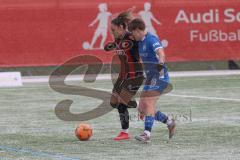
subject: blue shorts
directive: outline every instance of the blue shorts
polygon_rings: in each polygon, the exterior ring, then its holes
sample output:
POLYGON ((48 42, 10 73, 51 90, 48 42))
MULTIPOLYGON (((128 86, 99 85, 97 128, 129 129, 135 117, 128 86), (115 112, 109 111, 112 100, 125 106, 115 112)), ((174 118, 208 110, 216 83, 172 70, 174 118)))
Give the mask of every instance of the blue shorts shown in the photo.
POLYGON ((143 91, 159 91, 161 93, 166 89, 169 83, 169 78, 168 71, 166 67, 164 67, 163 70, 164 71, 163 75, 159 75, 161 74, 157 71, 155 70, 150 70, 146 71, 146 80, 144 86, 143 91))

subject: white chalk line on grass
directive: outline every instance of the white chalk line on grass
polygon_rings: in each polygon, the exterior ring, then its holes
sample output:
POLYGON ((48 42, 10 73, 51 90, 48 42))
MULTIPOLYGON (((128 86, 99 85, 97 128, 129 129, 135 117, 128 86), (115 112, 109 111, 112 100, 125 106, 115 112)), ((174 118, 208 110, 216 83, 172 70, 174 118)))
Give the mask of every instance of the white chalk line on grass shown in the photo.
MULTIPOLYGON (((214 76, 221 76, 236 75, 240 75, 240 70, 215 70, 211 71, 185 71, 169 72, 170 77, 197 77, 214 76)), ((44 83, 49 82, 49 76, 27 76, 22 78, 22 82, 25 83, 44 83)), ((69 75, 68 77, 67 75, 66 81, 76 81, 83 80, 84 75, 69 75)), ((96 80, 111 80, 111 74, 99 74, 96 80)), ((113 77, 117 77, 117 74, 114 74, 113 77)))
MULTIPOLYGON (((205 118, 192 118, 192 120, 191 122, 213 122, 211 123, 215 122, 219 123, 220 122, 226 124, 231 124, 231 125, 235 124, 239 124, 240 120, 239 122, 240 118, 238 116, 237 118, 230 116, 232 117, 228 118, 230 117, 224 118, 224 120, 219 121, 219 119, 209 118, 211 117, 205 118)), ((225 101, 229 101, 240 102, 240 99, 227 98, 213 97, 197 96, 184 95, 172 94, 168 93, 170 94, 165 94, 164 96, 176 97, 185 98, 190 98, 206 100, 210 100, 225 101)), ((91 88, 94 89, 95 89, 103 91, 111 92, 111 89, 95 88, 91 88)), ((189 123, 189 122, 185 122, 188 123, 189 123)), ((182 121, 181 123, 183 123, 182 121)))
MULTIPOLYGON (((188 98, 202 99, 209 100, 214 100, 229 101, 240 102, 240 99, 229 98, 217 97, 211 97, 201 96, 185 95, 173 94, 169 93, 164 95, 165 96, 175 97, 188 98)), ((91 88, 89 89, 94 89, 104 91, 110 92, 113 90, 111 89, 95 88, 91 88)), ((30 87, 28 88, 37 89, 34 87, 30 87)), ((232 87, 232 88, 236 88, 235 87, 232 87)), ((237 88, 238 88, 240 87, 236 87, 237 88)), ((226 89, 228 88, 223 88, 226 89)))
POLYGON ((187 98, 195 98, 199 99, 214 100, 218 100, 229 101, 233 101, 240 102, 240 99, 227 98, 213 97, 198 96, 183 95, 171 94, 166 94, 166 96, 176 97, 187 98))
MULTIPOLYGON (((224 76, 225 74, 226 78, 228 75, 240 75, 240 70, 214 70, 212 71, 190 71, 170 72, 170 76, 173 77, 195 77, 214 76, 224 76)), ((188 98, 193 98, 209 100, 214 100, 231 101, 240 102, 240 99, 227 98, 217 97, 196 96, 191 95, 187 95, 169 94, 164 95, 167 96, 175 97, 188 98)), ((35 76, 31 77, 23 77, 23 83, 32 83, 47 82, 49 81, 49 77, 47 76, 35 76)), ((66 78, 66 81, 76 81, 83 80, 83 75, 71 75, 66 78)), ((109 80, 111 79, 111 75, 109 74, 100 74, 97 78, 97 80, 109 80)), ((110 92, 111 90, 102 89, 105 91, 109 91, 110 92)), ((92 88, 95 89, 101 90, 100 88, 92 88)))
POLYGON ((30 149, 20 148, 14 148, 6 146, 1 146, 0 144, 0 150, 5 150, 3 151, 9 152, 21 154, 28 154, 34 157, 47 158, 55 159, 60 160, 81 160, 78 158, 73 158, 65 156, 61 154, 55 153, 45 152, 39 151, 35 151, 30 149))
MULTIPOLYGON (((218 100, 227 101, 231 101, 240 102, 240 99, 227 98, 217 97, 213 97, 199 96, 185 95, 181 95, 168 93, 168 94, 163 95, 166 96, 174 97, 189 98, 194 98, 199 99, 214 100, 218 100)), ((93 89, 105 91, 110 92, 112 91, 110 89, 96 88, 91 88, 93 89)))

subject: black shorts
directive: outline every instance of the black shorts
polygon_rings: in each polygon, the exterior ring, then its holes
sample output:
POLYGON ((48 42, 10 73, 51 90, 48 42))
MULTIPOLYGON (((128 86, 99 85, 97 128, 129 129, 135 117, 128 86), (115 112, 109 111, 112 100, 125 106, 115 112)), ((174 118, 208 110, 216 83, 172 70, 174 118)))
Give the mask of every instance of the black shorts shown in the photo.
POLYGON ((135 95, 136 94, 138 90, 141 86, 144 80, 144 77, 142 76, 140 77, 138 77, 134 79, 124 79, 118 78, 114 85, 113 92, 120 94, 123 89, 127 91, 133 95, 135 95))

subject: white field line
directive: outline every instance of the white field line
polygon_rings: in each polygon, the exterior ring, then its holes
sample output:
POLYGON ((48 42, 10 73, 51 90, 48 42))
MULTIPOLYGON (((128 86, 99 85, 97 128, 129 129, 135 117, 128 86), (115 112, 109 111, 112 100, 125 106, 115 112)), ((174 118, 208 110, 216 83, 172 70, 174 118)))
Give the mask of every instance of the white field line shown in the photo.
MULTIPOLYGON (((197 77, 214 76, 220 76, 235 75, 239 75, 240 77, 240 70, 218 70, 214 71, 187 71, 173 72, 169 72, 170 77, 197 77)), ((49 80, 49 76, 25 76, 27 77, 23 77, 22 80, 23 83, 37 83, 48 82, 49 80)), ((78 81, 83 80, 83 75, 71 75, 66 78, 66 81, 78 81)), ((109 80, 111 79, 111 75, 109 74, 99 74, 101 75, 97 76, 97 80, 109 80)), ((118 76, 115 73, 114 77, 118 76)))
MULTIPOLYGON (((240 99, 227 98, 215 97, 211 97, 199 96, 185 95, 181 95, 168 93, 168 94, 163 95, 165 96, 174 97, 189 98, 203 99, 210 100, 214 100, 227 101, 231 101, 240 102, 240 99)), ((111 91, 110 89, 96 88, 91 88, 94 89, 104 91, 111 92, 111 91)))
MULTIPOLYGON (((240 70, 218 70, 216 71, 192 71, 170 72, 170 77, 200 77, 211 76, 238 75, 240 76, 240 70)), ((213 97, 199 96, 187 95, 169 94, 164 95, 167 96, 174 97, 189 98, 193 98, 210 100, 214 100, 231 101, 240 102, 240 99, 225 98, 219 97, 213 97)), ((43 82, 47 82, 49 81, 49 77, 47 76, 34 76, 32 77, 23 77, 23 83, 32 83, 43 82)), ((83 75, 71 75, 66 78, 66 81, 76 81, 83 80, 83 75)), ((97 80, 109 80, 111 79, 111 75, 109 74, 102 74, 97 77, 97 80)), ((110 92, 111 90, 96 88, 95 89, 101 90, 108 91, 110 92)))
POLYGON ((218 100, 227 101, 231 101, 240 102, 240 99, 225 98, 216 97, 212 97, 198 96, 184 95, 170 94, 166 94, 166 96, 174 97, 189 98, 205 99, 208 100, 218 100))

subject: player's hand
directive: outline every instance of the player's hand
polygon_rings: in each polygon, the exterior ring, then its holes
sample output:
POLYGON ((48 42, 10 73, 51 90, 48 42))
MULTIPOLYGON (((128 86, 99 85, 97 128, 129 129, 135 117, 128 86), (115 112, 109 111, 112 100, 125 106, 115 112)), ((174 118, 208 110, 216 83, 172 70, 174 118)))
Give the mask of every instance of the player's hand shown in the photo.
POLYGON ((157 66, 157 70, 161 73, 164 67, 164 63, 159 63, 157 66))
POLYGON ((116 49, 116 43, 114 42, 110 42, 108 43, 104 46, 104 50, 107 51, 111 51, 115 49, 116 49))
POLYGON ((161 77, 162 76, 164 75, 164 63, 160 63, 157 65, 157 69, 161 77))

